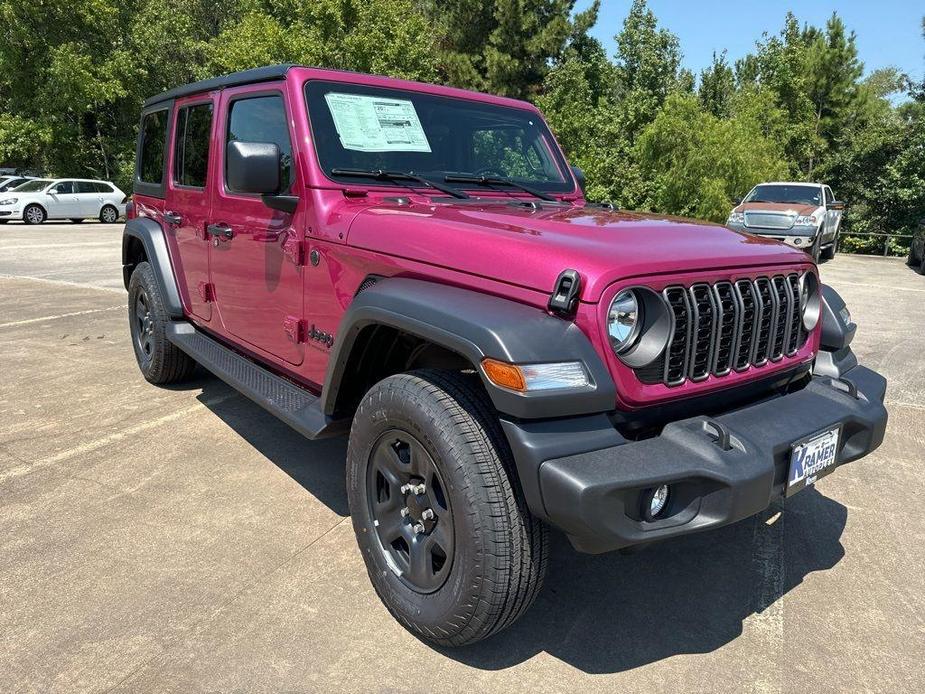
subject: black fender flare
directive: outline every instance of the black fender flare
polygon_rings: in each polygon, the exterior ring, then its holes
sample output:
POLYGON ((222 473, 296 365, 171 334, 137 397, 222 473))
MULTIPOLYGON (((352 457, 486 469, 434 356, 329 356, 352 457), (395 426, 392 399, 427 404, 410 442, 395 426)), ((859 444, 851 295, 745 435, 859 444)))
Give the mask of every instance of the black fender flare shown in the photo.
POLYGON ((182 319, 184 315, 179 292, 173 271, 164 230, 158 222, 149 218, 137 218, 127 221, 123 231, 122 248, 123 280, 127 290, 134 265, 130 252, 131 240, 136 239, 141 242, 148 262, 153 270, 167 310, 171 318, 182 319))
POLYGON ((476 291, 408 278, 389 278, 380 280, 357 295, 342 318, 329 362, 322 396, 324 413, 334 415, 340 385, 351 376, 344 371, 359 333, 369 325, 384 325, 414 335, 457 353, 470 362, 481 378, 496 410, 509 416, 525 419, 571 416, 609 411, 615 408, 616 388, 608 370, 587 337, 573 322, 554 317, 540 309, 476 291), (590 385, 584 388, 543 392, 519 393, 496 386, 489 381, 479 366, 484 357, 515 363, 583 362, 590 378, 590 385))

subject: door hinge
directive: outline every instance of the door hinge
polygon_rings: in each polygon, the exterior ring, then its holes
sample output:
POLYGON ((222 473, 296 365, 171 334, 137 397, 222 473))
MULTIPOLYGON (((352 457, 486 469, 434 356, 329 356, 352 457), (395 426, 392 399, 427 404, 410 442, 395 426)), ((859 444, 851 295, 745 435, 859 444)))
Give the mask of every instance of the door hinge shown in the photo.
POLYGON ((282 251, 287 258, 297 266, 303 266, 305 263, 305 246, 304 242, 290 234, 282 245, 282 251))
POLYGON ((215 301, 215 288, 213 283, 199 282, 198 287, 198 292, 203 302, 210 303, 215 301))
POLYGON ((306 342, 307 336, 307 322, 294 316, 286 316, 284 319, 284 329, 290 341, 296 344, 300 344, 306 342))

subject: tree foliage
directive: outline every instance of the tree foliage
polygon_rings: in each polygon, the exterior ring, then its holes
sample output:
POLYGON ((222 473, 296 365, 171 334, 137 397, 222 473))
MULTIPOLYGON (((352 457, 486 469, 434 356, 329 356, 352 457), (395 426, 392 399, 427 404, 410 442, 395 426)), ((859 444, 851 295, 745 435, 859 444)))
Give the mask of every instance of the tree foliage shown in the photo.
POLYGON ((607 47, 588 33, 597 21, 599 2, 576 14, 574 0, 229 0, 220 4, 209 0, 0 0, 0 165, 22 167, 49 174, 105 177, 129 188, 140 102, 146 97, 179 84, 268 63, 293 62, 451 84, 535 101, 543 110, 571 161, 585 170, 591 199, 615 201, 623 206, 723 221, 732 201, 756 182, 778 178, 825 179, 848 204, 846 230, 905 232, 925 213, 925 85, 892 68, 864 75, 852 33, 835 13, 821 28, 802 23, 788 12, 778 33, 760 35, 752 52, 731 64, 722 50, 697 78, 684 67, 680 40, 661 25, 645 0, 636 0, 607 47))

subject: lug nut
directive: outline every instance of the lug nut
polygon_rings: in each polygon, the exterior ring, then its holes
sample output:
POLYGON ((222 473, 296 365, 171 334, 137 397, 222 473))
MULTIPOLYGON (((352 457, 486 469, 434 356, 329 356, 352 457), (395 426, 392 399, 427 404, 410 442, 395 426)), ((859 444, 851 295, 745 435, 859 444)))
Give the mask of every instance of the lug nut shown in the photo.
POLYGON ((400 512, 402 517, 407 517, 410 513, 409 509, 407 507, 403 507, 400 512))
POLYGON ((414 488, 414 486, 410 484, 405 484, 400 487, 400 491, 402 494, 406 494, 412 492, 414 488))
POLYGON ((413 526, 413 530, 415 534, 419 534, 423 533, 425 529, 423 524, 419 523, 418 523, 413 526))
POLYGON ((426 489, 425 485, 422 483, 412 487, 412 491, 417 495, 422 495, 425 493, 426 489))
POLYGON ((425 509, 422 513, 422 518, 425 520, 431 520, 433 519, 435 515, 433 510, 431 509, 425 509))

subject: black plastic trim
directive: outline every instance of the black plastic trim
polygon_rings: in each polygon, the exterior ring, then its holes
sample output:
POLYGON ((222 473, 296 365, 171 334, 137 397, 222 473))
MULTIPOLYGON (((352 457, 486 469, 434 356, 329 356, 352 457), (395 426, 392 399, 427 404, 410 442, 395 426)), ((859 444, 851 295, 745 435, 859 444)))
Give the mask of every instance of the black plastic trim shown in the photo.
POLYGON ((145 100, 143 106, 146 109, 151 106, 189 95, 262 82, 283 79, 291 68, 296 67, 296 64, 277 64, 240 71, 213 78, 182 85, 153 96, 145 100))
POLYGON ((836 466, 855 460, 878 448, 883 439, 888 416, 883 404, 886 382, 881 375, 858 365, 837 378, 815 377, 802 389, 710 416, 695 416, 667 424, 659 435, 636 441, 625 439, 603 415, 541 422, 519 422, 502 419, 529 508, 536 515, 564 530, 577 550, 596 553, 718 527, 751 516, 785 493, 787 464, 793 442, 827 428, 840 425, 842 433, 836 466), (641 494, 662 484, 671 484, 669 506, 657 519, 647 522, 638 515, 641 494))
POLYGON ((828 351, 837 352, 850 346, 856 332, 857 326, 854 322, 846 323, 840 312, 846 307, 845 302, 835 289, 827 285, 822 285, 821 319, 822 323, 820 349, 828 351))
POLYGON ((381 280, 357 295, 341 320, 323 391, 325 414, 334 415, 340 384, 351 376, 345 370, 352 348, 361 331, 372 324, 390 326, 434 343, 461 355, 477 370, 496 409, 515 418, 532 419, 581 415, 613 410, 616 399, 616 389, 608 370, 587 338, 575 324, 552 316, 540 309, 470 290, 413 279, 390 278, 381 280), (487 357, 514 363, 583 362, 589 374, 591 385, 585 388, 527 393, 518 393, 495 386, 486 378, 480 367, 481 360, 487 357))
POLYGON ((183 317, 183 307, 173 271, 163 227, 157 222, 149 218, 135 218, 126 223, 123 231, 122 246, 123 280, 127 290, 134 266, 131 262, 129 251, 131 238, 138 239, 143 245, 147 259, 153 270, 167 310, 171 318, 179 319, 183 317))

